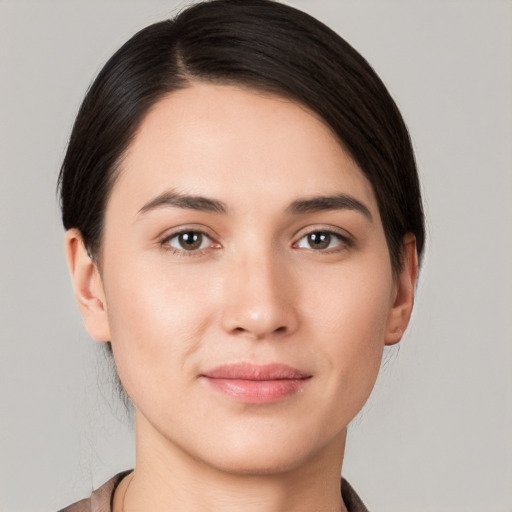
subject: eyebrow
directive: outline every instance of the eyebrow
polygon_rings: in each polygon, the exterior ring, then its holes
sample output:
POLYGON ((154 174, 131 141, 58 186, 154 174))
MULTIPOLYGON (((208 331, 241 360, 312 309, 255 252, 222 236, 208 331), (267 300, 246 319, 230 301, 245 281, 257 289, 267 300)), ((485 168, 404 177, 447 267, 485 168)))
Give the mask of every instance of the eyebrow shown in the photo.
MULTIPOLYGON (((356 211, 361 213, 371 221, 373 220, 371 213, 368 207, 358 200, 351 196, 346 194, 339 194, 331 196, 318 196, 300 199, 293 201, 286 210, 287 213, 294 214, 305 214, 331 210, 339 210, 346 209, 356 211)), ((226 214, 228 209, 226 205, 221 201, 200 196, 180 193, 173 191, 166 191, 148 202, 139 210, 139 214, 163 207, 174 207, 214 213, 226 214)))
POLYGON ((309 198, 299 199, 291 203, 287 210, 288 213, 297 214, 303 214, 312 213, 330 210, 337 210, 346 209, 356 211, 362 214, 371 221, 373 221, 372 215, 368 207, 352 196, 344 194, 338 194, 331 196, 318 196, 309 198))
POLYGON ((173 191, 166 191, 153 199, 147 203, 140 209, 138 213, 145 213, 152 210, 164 207, 175 207, 185 209, 190 209, 199 211, 225 214, 228 211, 226 205, 220 201, 200 196, 184 194, 173 191))

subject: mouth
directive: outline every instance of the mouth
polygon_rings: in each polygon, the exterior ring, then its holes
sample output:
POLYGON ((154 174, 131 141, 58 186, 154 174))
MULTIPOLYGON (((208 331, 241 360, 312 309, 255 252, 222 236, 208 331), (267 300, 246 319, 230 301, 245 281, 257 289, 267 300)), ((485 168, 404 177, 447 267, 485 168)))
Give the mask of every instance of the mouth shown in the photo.
POLYGON ((312 376, 288 365, 278 364, 255 365, 250 363, 238 363, 216 367, 200 375, 215 390, 239 402, 258 404, 264 404, 273 403, 295 394, 302 390, 312 376))

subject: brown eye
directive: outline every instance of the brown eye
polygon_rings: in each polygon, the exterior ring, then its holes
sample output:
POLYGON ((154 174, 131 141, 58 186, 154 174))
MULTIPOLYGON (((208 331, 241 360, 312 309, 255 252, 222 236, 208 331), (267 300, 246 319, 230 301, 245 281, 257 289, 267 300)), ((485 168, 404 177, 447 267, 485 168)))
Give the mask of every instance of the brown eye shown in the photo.
POLYGON ((314 231, 302 237, 295 246, 299 248, 318 250, 319 251, 329 249, 334 249, 341 246, 345 243, 342 236, 330 231, 314 231))
POLYGON ((307 235, 307 240, 310 247, 314 249, 324 249, 328 248, 331 242, 331 234, 327 232, 315 232, 307 235))
POLYGON ((201 247, 203 238, 202 234, 197 232, 188 232, 186 233, 182 233, 178 235, 178 242, 181 247, 186 250, 195 250, 201 247))
POLYGON ((211 239, 203 233, 198 231, 185 231, 176 234, 169 238, 165 243, 178 250, 187 251, 194 251, 206 248, 212 243, 211 239))

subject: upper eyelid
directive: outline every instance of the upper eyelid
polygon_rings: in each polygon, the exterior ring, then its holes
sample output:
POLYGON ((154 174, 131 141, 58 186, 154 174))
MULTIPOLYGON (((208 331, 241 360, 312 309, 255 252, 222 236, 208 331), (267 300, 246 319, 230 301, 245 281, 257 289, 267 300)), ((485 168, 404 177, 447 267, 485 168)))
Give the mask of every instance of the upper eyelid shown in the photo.
POLYGON ((181 230, 183 231, 178 231, 170 234, 167 236, 163 238, 162 242, 165 242, 177 237, 182 234, 187 233, 199 233, 212 241, 214 241, 213 237, 207 233, 202 231, 196 230, 181 230))
POLYGON ((291 245, 292 249, 299 250, 313 251, 319 254, 331 254, 352 248, 356 245, 356 240, 352 235, 342 228, 335 228, 331 226, 330 228, 315 227, 306 231, 302 231, 301 235, 295 237, 291 245), (314 233, 327 233, 334 236, 339 240, 335 247, 319 249, 316 249, 304 247, 299 247, 300 242, 306 237, 314 233))
POLYGON ((310 234, 318 232, 322 232, 334 234, 338 236, 343 239, 353 239, 354 237, 349 231, 343 228, 337 226, 329 225, 319 225, 315 226, 309 226, 301 229, 296 232, 293 238, 297 241, 310 234))
MULTIPOLYGON (((174 231, 163 237, 158 239, 158 246, 165 251, 169 251, 178 256, 189 257, 200 256, 210 249, 212 249, 212 245, 220 246, 220 244, 209 234, 203 230, 195 228, 196 229, 189 229, 185 228, 174 231), (208 247, 189 250, 182 248, 175 247, 169 242, 181 234, 193 232, 199 233, 208 238, 210 243, 208 247)), ((219 247, 215 247, 217 250, 219 247)))
MULTIPOLYGON (((296 231, 292 238, 292 245, 296 244, 303 238, 313 233, 320 232, 329 233, 334 235, 346 242, 352 241, 354 237, 350 232, 337 226, 327 225, 319 225, 313 226, 304 227, 296 231)), ((189 225, 184 226, 180 226, 173 229, 167 230, 162 235, 158 237, 160 243, 164 243, 175 237, 187 232, 197 232, 209 238, 212 242, 221 245, 218 240, 218 236, 205 226, 189 225)))
POLYGON ((192 232, 196 232, 206 236, 212 240, 212 241, 216 241, 216 236, 210 230, 205 227, 199 227, 191 225, 192 226, 181 226, 176 228, 172 228, 164 231, 158 238, 160 241, 162 243, 170 239, 183 233, 192 232))
POLYGON ((338 233, 337 232, 324 230, 325 231, 317 230, 313 230, 313 231, 306 233, 301 236, 294 242, 293 241, 293 245, 297 245, 300 241, 312 234, 317 233, 326 233, 339 239, 340 243, 348 244, 352 241, 349 238, 338 233))

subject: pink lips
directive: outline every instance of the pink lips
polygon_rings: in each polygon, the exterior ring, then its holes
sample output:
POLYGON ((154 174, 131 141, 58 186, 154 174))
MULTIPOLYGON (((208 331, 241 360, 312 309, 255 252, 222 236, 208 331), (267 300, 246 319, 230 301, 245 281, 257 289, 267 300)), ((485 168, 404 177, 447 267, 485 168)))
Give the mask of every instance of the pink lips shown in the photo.
POLYGON ((237 363, 239 364, 223 365, 208 371, 201 375, 216 390, 241 402, 259 404, 272 403, 300 391, 311 376, 287 365, 279 364, 256 365, 248 363, 237 363))

